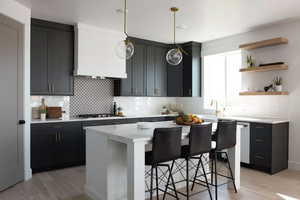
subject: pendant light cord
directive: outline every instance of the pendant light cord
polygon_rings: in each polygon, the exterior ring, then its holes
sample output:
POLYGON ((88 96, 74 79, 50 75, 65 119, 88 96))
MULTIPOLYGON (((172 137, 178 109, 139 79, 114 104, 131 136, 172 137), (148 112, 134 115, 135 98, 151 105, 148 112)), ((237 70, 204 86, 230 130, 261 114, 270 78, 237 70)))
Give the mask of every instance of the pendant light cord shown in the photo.
POLYGON ((174 33, 173 32, 174 35, 173 36, 174 38, 173 43, 176 44, 176 11, 173 12, 174 24, 172 25, 174 25, 173 29, 174 33))
POLYGON ((124 33, 128 38, 127 29, 127 0, 124 0, 124 33))

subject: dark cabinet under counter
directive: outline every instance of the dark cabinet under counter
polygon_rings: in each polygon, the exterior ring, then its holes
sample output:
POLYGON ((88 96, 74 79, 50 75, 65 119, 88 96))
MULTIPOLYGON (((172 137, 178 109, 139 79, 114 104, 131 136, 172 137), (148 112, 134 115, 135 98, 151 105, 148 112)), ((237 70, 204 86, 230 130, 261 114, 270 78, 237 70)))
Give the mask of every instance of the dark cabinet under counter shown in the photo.
POLYGON ((288 168, 289 139, 289 123, 288 122, 284 123, 273 124, 257 123, 251 123, 250 128, 250 166, 256 169, 264 171, 273 174, 288 168))
POLYGON ((62 123, 54 123, 32 124, 31 127, 31 166, 33 173, 55 169, 81 165, 85 165, 85 135, 83 134, 81 122, 66 122, 62 123))

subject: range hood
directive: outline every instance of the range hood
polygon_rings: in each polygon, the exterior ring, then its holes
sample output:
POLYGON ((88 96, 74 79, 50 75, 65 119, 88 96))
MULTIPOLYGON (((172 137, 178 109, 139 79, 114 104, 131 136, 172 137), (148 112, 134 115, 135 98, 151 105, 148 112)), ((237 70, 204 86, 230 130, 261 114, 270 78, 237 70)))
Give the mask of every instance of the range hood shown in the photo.
POLYGON ((127 78, 126 69, 126 60, 119 58, 116 54, 116 49, 117 45, 120 41, 125 39, 124 33, 106 29, 104 29, 89 25, 80 23, 78 23, 75 28, 75 67, 74 76, 88 76, 106 78, 127 78))

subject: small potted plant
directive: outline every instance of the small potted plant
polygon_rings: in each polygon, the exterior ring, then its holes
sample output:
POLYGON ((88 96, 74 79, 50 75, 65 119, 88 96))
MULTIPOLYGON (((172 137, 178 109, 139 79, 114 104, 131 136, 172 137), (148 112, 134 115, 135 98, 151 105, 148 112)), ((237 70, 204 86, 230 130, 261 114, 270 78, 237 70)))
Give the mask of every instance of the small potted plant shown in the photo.
POLYGON ((247 67, 250 68, 255 66, 253 57, 251 56, 247 56, 247 67))
POLYGON ((282 78, 279 76, 277 76, 275 77, 273 83, 274 81, 274 86, 276 91, 281 92, 282 90, 282 78))

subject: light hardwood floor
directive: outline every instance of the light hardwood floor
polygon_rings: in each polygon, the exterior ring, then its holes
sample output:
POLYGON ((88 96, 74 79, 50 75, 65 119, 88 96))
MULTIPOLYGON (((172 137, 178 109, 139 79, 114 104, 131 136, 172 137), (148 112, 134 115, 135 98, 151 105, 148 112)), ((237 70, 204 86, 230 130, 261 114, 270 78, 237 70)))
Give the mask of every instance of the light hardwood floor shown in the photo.
MULTIPOLYGON (((0 200, 89 200, 84 194, 85 174, 85 167, 75 167, 77 168, 72 168, 37 174, 36 173, 30 181, 21 183, 5 191, 0 193, 0 200)), ((228 190, 226 186, 222 186, 219 191, 219 200, 236 200, 240 199, 245 200, 293 200, 300 199, 300 171, 287 170, 272 176, 264 173, 248 169, 242 168, 241 173, 241 189, 236 195, 232 190, 228 190)), ((207 192, 204 192, 199 195, 193 197, 191 200, 202 200, 209 199, 207 192)))

